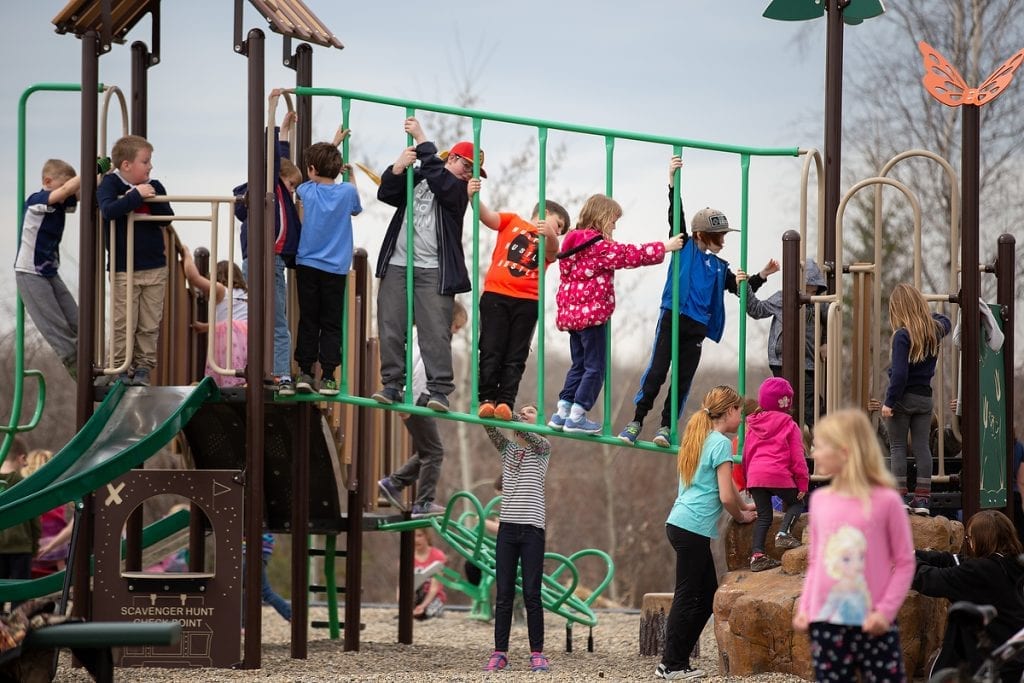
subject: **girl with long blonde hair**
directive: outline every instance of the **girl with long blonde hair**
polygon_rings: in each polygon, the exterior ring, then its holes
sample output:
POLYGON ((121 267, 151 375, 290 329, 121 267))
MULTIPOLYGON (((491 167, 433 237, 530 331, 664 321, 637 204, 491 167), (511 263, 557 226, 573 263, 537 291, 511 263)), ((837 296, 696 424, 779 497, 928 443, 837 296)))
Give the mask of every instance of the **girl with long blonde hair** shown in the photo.
POLYGON ((912 513, 927 515, 930 510, 932 459, 929 440, 933 408, 931 381, 934 375, 941 339, 951 331, 950 319, 940 313, 931 313, 927 302, 921 292, 908 283, 899 283, 890 295, 889 314, 892 328, 890 378, 881 413, 886 422, 890 446, 890 465, 898 489, 912 513), (917 470, 916 484, 912 495, 908 493, 907 471, 908 435, 917 470))
POLYGON ((797 631, 810 634, 812 659, 817 680, 855 680, 859 670, 862 680, 906 680, 896 615, 905 598, 915 572, 914 548, 909 521, 891 475, 885 468, 881 450, 867 414, 854 408, 831 413, 816 424, 812 453, 816 474, 832 477, 829 485, 815 490, 810 497, 808 564, 804 587, 794 612, 793 625, 797 631))
POLYGON ((740 423, 743 400, 733 388, 719 385, 706 394, 699 410, 690 417, 682 437, 677 462, 679 482, 677 496, 666 522, 667 537, 676 553, 676 577, 674 597, 666 623, 665 648, 655 676, 671 680, 703 677, 704 671, 691 667, 689 656, 710 616, 718 581, 710 546, 711 539, 717 538, 717 522, 724 507, 738 523, 750 523, 755 519, 754 506, 741 501, 732 478, 732 445, 726 434, 736 431, 740 423))

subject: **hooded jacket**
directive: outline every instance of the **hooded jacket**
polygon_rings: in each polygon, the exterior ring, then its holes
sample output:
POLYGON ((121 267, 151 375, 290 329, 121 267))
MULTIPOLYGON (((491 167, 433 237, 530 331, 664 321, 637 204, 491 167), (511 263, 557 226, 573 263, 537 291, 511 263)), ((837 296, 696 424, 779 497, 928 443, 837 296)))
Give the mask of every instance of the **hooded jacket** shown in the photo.
POLYGON ((664 242, 654 242, 638 245, 624 244, 604 239, 600 232, 592 228, 583 228, 570 231, 562 242, 562 251, 558 254, 561 280, 556 296, 557 309, 556 326, 563 331, 579 330, 603 324, 609 320, 615 308, 614 271, 623 268, 632 268, 661 263, 665 255, 664 242))
MULTIPOLYGON (((772 318, 767 345, 768 363, 770 367, 782 367, 782 316, 783 294, 780 289, 765 300, 759 300, 752 291, 748 291, 747 302, 747 314, 756 319, 772 318)), ((805 370, 813 370, 816 353, 816 346, 814 336, 814 317, 815 305, 805 305, 806 322, 805 329, 805 370)), ((805 284, 815 286, 819 294, 827 289, 827 284, 821 271, 814 260, 808 258, 805 263, 805 284)), ((819 314, 823 333, 822 342, 824 342, 827 319, 827 311, 823 306, 819 314)))
MULTIPOLYGON (((275 142, 274 171, 275 185, 274 238, 276 243, 282 228, 281 220, 283 211, 288 228, 283 246, 279 253, 288 268, 294 268, 301 232, 301 221, 291 192, 280 177, 281 158, 290 157, 290 142, 278 140, 279 129, 275 127, 275 142)), ((236 201, 234 213, 241 223, 240 232, 240 243, 243 259, 248 259, 248 201, 236 201)), ((248 183, 243 183, 233 188, 232 193, 237 197, 244 197, 248 192, 248 183)))
MULTIPOLYGON (((724 333, 725 321, 724 292, 728 290, 735 295, 739 294, 738 282, 728 262, 714 254, 701 251, 696 240, 691 239, 687 231, 685 217, 681 206, 680 227, 684 245, 679 254, 678 285, 678 299, 680 313, 689 294, 691 282, 691 272, 697 267, 705 267, 699 263, 699 259, 708 259, 716 272, 715 289, 710 298, 710 316, 707 326, 707 338, 719 343, 724 333)), ((670 265, 663 290, 661 309, 668 311, 672 310, 673 269, 670 265)), ((759 288, 765 281, 758 272, 748 278, 748 296, 759 288)), ((670 234, 673 227, 673 213, 674 199, 673 189, 670 185, 668 219, 670 234)))
MULTIPOLYGON (((973 603, 994 605, 998 612, 996 617, 985 629, 997 648, 1024 626, 1024 598, 1021 593, 1024 569, 1015 557, 996 555, 981 558, 967 557, 958 558, 951 553, 919 550, 916 553, 917 563, 912 588, 926 596, 946 598, 951 601, 968 601, 973 603)), ((936 671, 944 667, 955 667, 963 659, 969 661, 973 672, 982 661, 972 637, 963 638, 954 624, 949 622, 940 653, 934 665, 936 671)), ((1021 662, 1012 662, 1000 670, 1004 681, 1019 681, 1022 667, 1021 662)))
POLYGON ((742 464, 747 488, 755 487, 768 488, 795 488, 802 492, 808 491, 809 474, 804 454, 801 430, 790 414, 776 410, 761 410, 747 416, 742 464))
MULTIPOLYGON (((420 169, 412 169, 414 186, 426 181, 435 198, 435 222, 437 226, 438 261, 439 270, 438 293, 444 295, 454 295, 472 290, 466 265, 462 240, 464 216, 469 202, 467 190, 468 184, 447 170, 444 161, 437 156, 437 149, 433 142, 425 141, 416 147, 417 158, 420 162, 420 169)), ((389 165, 382 173, 377 198, 396 208, 384 238, 379 255, 375 273, 377 278, 384 278, 395 249, 400 232, 405 222, 405 212, 407 200, 406 172, 396 176, 389 165)))

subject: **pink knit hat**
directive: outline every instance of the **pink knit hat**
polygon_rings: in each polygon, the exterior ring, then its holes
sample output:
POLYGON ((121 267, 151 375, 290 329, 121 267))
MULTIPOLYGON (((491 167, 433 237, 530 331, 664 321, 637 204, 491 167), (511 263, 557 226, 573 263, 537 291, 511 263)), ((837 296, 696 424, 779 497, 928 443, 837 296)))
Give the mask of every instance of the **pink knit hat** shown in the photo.
POLYGON ((772 377, 765 380, 760 387, 758 396, 760 407, 764 410, 771 410, 789 412, 793 403, 793 390, 791 384, 783 377, 772 377))

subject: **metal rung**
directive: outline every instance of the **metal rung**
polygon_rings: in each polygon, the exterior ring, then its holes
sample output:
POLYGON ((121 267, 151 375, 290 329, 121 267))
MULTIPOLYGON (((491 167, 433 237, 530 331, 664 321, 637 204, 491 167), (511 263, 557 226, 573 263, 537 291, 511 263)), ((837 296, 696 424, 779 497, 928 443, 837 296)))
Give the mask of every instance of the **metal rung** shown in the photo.
MULTIPOLYGON (((329 628, 331 623, 324 621, 311 621, 310 623, 311 627, 316 628, 329 628)), ((338 622, 338 627, 342 630, 345 626, 345 622, 338 622)), ((360 627, 361 631, 366 629, 366 624, 361 622, 360 627)))
MULTIPOLYGON (((308 549, 308 556, 313 557, 326 557, 327 555, 325 549, 313 548, 308 549)), ((339 557, 343 558, 348 556, 345 550, 337 550, 333 553, 335 557, 339 557)))
MULTIPOLYGON (((310 584, 308 588, 310 592, 324 593, 328 592, 327 586, 315 584, 310 584)), ((345 587, 341 586, 337 586, 334 591, 338 594, 345 594, 345 587)))

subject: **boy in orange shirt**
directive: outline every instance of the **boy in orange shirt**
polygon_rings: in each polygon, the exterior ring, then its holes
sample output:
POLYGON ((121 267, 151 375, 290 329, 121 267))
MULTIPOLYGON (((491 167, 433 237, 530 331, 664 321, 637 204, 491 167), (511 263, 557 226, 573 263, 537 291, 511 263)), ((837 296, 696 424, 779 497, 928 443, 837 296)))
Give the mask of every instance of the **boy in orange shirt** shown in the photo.
MULTIPOLYGON (((535 205, 530 222, 513 213, 498 213, 479 203, 480 222, 499 233, 479 304, 479 346, 478 417, 511 420, 520 381, 530 352, 530 344, 538 320, 539 234, 545 237, 544 267, 553 263, 558 250, 559 238, 569 227, 570 219, 566 210, 554 201, 545 200, 545 219, 539 220, 539 205, 535 205)), ((469 180, 469 197, 480 190, 480 179, 469 180)))

